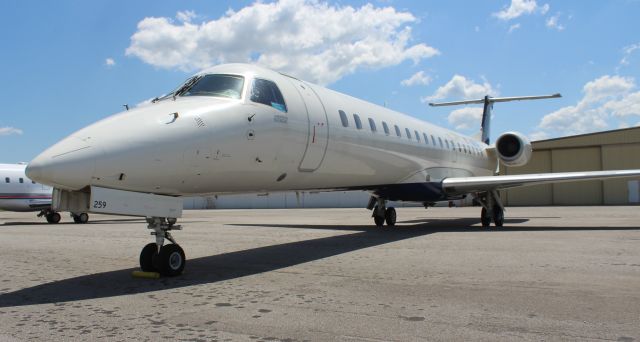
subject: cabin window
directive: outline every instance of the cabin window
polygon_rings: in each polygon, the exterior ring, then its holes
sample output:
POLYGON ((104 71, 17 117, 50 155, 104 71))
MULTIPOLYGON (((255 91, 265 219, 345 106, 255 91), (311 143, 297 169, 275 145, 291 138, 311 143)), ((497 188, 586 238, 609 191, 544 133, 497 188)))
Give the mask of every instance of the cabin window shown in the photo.
POLYGON ((405 128, 405 131, 407 138, 411 140, 411 134, 409 129, 407 128, 405 128))
POLYGON ((36 182, 32 180, 31 182, 32 184, 36 184, 36 182))
POLYGON ((210 75, 197 76, 188 81, 179 89, 175 93, 181 96, 204 96, 223 97, 235 99, 240 99, 244 84, 244 79, 242 76, 217 74, 208 74, 210 75))
POLYGON ((348 127, 349 125, 348 119, 346 113, 344 111, 340 110, 338 111, 340 116, 340 117, 343 127, 348 127))
POLYGON ((390 133, 389 128, 386 122, 382 121, 383 129, 386 135, 389 135, 390 133))
POLYGON ((375 122, 372 118, 368 118, 369 124, 372 132, 377 132, 377 130, 375 122))
POLYGON ((438 138, 440 147, 443 148, 444 148, 444 146, 441 138, 439 136, 438 138))
POLYGON ((258 103, 264 104, 272 107, 278 110, 287 113, 287 108, 282 94, 275 83, 271 81, 262 79, 255 78, 253 82, 253 85, 251 93, 251 101, 258 103))
POLYGON ((399 137, 401 137, 401 132, 398 126, 396 125, 394 125, 396 134, 399 137))
POLYGON ((357 129, 362 129, 362 123, 358 114, 353 114, 354 119, 355 123, 357 129))
POLYGON ((436 146, 436 141, 434 135, 431 135, 431 139, 434 146, 436 146))
POLYGON ((418 142, 420 142, 420 137, 418 132, 416 131, 414 131, 415 137, 418 142))
POLYGON ((10 178, 8 177, 6 177, 5 180, 6 183, 10 183, 10 178))
POLYGON ((426 145, 427 144, 428 146, 429 142, 428 137, 426 133, 423 133, 423 137, 426 145))
POLYGON ((24 179, 23 178, 19 178, 19 183, 24 183, 24 179))

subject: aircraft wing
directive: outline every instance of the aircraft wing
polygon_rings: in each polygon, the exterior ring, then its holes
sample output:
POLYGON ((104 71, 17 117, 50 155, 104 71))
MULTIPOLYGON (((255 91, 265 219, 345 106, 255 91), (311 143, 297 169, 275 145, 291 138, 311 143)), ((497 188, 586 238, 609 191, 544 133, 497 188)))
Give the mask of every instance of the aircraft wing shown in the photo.
POLYGON ((464 177, 454 178, 445 178, 442 182, 443 191, 449 194, 463 194, 473 192, 479 192, 503 189, 515 187, 552 183, 568 182, 584 180, 593 180, 617 178, 640 177, 640 170, 615 170, 613 171, 598 171, 576 172, 530 174, 495 176, 464 177))

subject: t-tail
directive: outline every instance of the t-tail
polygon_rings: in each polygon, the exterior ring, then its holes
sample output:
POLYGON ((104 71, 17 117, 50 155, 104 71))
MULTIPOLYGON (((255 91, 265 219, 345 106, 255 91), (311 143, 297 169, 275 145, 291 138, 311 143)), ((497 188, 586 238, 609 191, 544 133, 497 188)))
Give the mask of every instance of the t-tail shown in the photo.
POLYGON ((483 112, 480 131, 480 140, 486 144, 490 144, 490 133, 491 111, 493 107, 493 103, 526 100, 533 100, 553 98, 557 98, 561 97, 561 94, 557 93, 551 95, 531 96, 509 97, 495 98, 487 95, 483 99, 436 103, 429 103, 429 105, 434 107, 441 106, 463 105, 472 104, 483 104, 483 112))

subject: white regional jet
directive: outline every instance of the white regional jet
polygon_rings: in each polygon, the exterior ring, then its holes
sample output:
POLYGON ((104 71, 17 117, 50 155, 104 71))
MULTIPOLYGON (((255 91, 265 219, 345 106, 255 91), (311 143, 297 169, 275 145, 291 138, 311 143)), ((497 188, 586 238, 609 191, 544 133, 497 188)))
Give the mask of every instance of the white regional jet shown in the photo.
MULTIPOLYGON (((52 224, 59 223, 62 216, 51 208, 52 200, 52 188, 46 185, 37 183, 26 176, 25 173, 26 163, 21 164, 0 164, 0 210, 22 212, 39 211, 38 217, 44 216, 48 222, 52 224)), ((78 214, 72 213, 71 216, 75 223, 86 223, 88 220, 88 214, 84 212, 78 214)))
POLYGON ((276 72, 252 65, 230 64, 217 66, 196 74, 171 93, 154 100, 152 104, 116 114, 78 131, 43 152, 28 165, 27 173, 33 180, 54 186, 53 207, 57 210, 82 211, 145 216, 156 241, 144 247, 140 256, 141 269, 171 276, 182 273, 186 261, 183 249, 173 240, 170 231, 182 228, 174 223, 182 213, 181 196, 250 192, 266 192, 297 190, 368 190, 372 195, 368 207, 377 226, 393 226, 397 220, 394 208, 385 206, 388 200, 413 201, 429 206, 437 202, 472 196, 482 205, 480 220, 483 226, 503 226, 504 208, 498 195, 498 189, 545 183, 620 177, 640 176, 640 170, 538 174, 495 176, 499 162, 513 167, 527 164, 532 152, 531 144, 524 135, 514 132, 499 135, 495 145, 489 145, 490 111, 494 102, 556 97, 560 95, 528 97, 495 98, 440 104, 445 105, 484 103, 484 111, 479 138, 468 137, 400 113, 276 72), (173 243, 165 245, 165 238, 173 243))

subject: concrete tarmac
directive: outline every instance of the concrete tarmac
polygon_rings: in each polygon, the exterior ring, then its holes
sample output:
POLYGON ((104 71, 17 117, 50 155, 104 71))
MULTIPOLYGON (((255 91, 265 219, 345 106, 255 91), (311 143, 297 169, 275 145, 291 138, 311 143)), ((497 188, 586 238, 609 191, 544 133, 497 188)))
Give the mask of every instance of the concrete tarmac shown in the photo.
POLYGON ((373 227, 369 211, 361 209, 239 210, 186 211, 180 222, 185 228, 173 234, 185 250, 188 259, 184 275, 173 278, 149 279, 132 278, 142 246, 153 241, 143 219, 92 214, 89 224, 77 225, 65 214, 61 224, 51 226, 31 213, 0 212, 1 271, 0 276, 0 341, 43 341, 47 340, 108 341, 130 340, 143 341, 389 341, 514 340, 557 341, 578 340, 640 341, 640 209, 630 207, 582 207, 508 208, 504 228, 481 229, 478 208, 398 208, 398 226, 390 230, 373 227))

